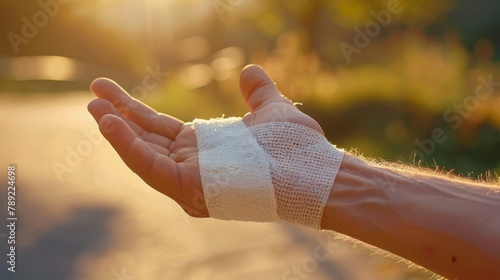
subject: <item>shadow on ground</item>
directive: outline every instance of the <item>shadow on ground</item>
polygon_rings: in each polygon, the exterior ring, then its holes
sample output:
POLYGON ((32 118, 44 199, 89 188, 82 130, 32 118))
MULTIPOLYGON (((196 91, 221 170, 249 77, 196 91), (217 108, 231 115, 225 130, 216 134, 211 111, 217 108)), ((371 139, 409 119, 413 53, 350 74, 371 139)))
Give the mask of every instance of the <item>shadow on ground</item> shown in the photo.
MULTIPOLYGON (((17 251, 17 269, 16 273, 2 271, 6 275, 2 275, 1 279, 23 280, 34 279, 81 279, 81 273, 75 265, 78 261, 78 257, 82 254, 89 254, 98 257, 103 254, 113 241, 110 241, 109 224, 116 213, 116 209, 99 207, 98 208, 86 207, 79 207, 70 210, 69 216, 66 222, 54 225, 49 230, 36 238, 35 244, 17 251)), ((18 231, 24 230, 21 223, 18 229, 18 231)), ((38 217, 49 220, 51 217, 38 217)), ((3 247, 8 243, 2 242, 3 247)), ((22 215, 18 220, 22 220, 22 215)), ((21 239, 18 243, 22 243, 21 239)))

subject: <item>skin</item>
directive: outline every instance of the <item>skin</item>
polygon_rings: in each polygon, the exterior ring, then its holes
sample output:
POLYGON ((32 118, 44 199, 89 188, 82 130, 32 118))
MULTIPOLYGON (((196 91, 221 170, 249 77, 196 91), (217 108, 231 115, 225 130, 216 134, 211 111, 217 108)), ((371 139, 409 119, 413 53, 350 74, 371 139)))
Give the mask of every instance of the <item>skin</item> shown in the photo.
MULTIPOLYGON (((340 232, 398 255, 451 279, 500 279, 500 189, 485 185, 428 174, 417 169, 401 169, 368 162, 346 153, 340 167, 322 217, 322 228, 340 232)), ((130 169, 140 176, 150 186, 173 199, 192 217, 209 217, 205 206, 199 170, 196 136, 191 123, 186 123, 171 116, 159 113, 127 94, 121 87, 111 80, 101 78, 92 82, 91 89, 99 98, 89 103, 88 109, 99 125, 100 130, 130 169)), ((249 127, 257 124, 275 121, 285 121, 307 126, 323 134, 321 127, 315 120, 301 112, 282 94, 260 66, 250 65, 243 69, 240 79, 241 94, 250 111, 242 120, 249 127)))
POLYGON ((322 228, 335 230, 400 256, 449 279, 500 279, 500 188, 489 185, 476 183, 465 179, 451 178, 414 168, 402 167, 390 167, 385 164, 376 164, 346 154, 341 165, 322 216, 322 228))

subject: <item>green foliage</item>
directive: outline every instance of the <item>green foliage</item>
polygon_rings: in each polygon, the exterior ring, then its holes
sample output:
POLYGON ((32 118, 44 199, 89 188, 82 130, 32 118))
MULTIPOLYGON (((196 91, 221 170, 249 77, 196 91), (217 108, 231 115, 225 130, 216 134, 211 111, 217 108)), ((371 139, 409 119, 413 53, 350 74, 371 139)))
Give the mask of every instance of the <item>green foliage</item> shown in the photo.
MULTIPOLYGON (((499 143, 500 113, 500 97, 497 90, 477 105, 455 130, 442 114, 476 93, 479 76, 492 75, 494 81, 500 80, 500 67, 494 59, 495 37, 480 38, 467 48, 461 37, 472 38, 470 34, 489 34, 477 29, 459 33, 449 14, 467 14, 471 21, 489 22, 490 29, 498 25, 498 15, 485 20, 480 6, 475 13, 464 2, 444 1, 345 0, 283 1, 103 1, 88 1, 73 1, 60 9, 60 13, 15 55, 63 55, 82 61, 87 69, 100 69, 101 73, 109 73, 129 91, 143 82, 146 67, 159 67, 170 74, 159 87, 150 90, 142 99, 158 109, 187 120, 197 117, 244 114, 246 109, 239 95, 238 72, 245 63, 262 64, 275 80, 282 92, 295 101, 305 103, 300 108, 315 117, 326 130, 328 138, 344 147, 356 147, 366 154, 378 157, 412 161, 412 152, 420 150, 415 141, 429 138, 435 128, 443 128, 448 138, 422 159, 428 165, 437 164, 461 173, 473 172, 478 174, 487 170, 500 171, 499 143), (355 46, 356 27, 364 32, 368 23, 376 21, 373 14, 386 10, 392 2, 399 5, 401 12, 391 15, 388 25, 381 27, 365 46, 355 46), (347 43, 359 49, 348 60, 340 47, 340 43, 347 43)), ((1 33, 20 32, 23 16, 29 17, 39 9, 37 2, 3 1, 0 5, 3 23, 1 33)), ((0 45, 0 52, 8 57, 13 55, 11 45, 0 45)), ((10 80, 1 84, 18 89, 10 80)), ((79 81, 79 85, 89 81, 79 81)))

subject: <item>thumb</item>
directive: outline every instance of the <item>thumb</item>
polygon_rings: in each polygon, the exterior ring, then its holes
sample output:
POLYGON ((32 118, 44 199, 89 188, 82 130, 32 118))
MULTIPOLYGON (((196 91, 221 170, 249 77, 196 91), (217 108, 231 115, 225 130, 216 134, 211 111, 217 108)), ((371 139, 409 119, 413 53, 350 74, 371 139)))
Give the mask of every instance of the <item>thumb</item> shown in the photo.
POLYGON ((240 77, 240 88, 244 99, 251 112, 252 112, 260 108, 275 102, 283 103, 292 105, 292 102, 282 95, 271 78, 266 74, 263 68, 257 65, 247 65, 242 71, 240 77))

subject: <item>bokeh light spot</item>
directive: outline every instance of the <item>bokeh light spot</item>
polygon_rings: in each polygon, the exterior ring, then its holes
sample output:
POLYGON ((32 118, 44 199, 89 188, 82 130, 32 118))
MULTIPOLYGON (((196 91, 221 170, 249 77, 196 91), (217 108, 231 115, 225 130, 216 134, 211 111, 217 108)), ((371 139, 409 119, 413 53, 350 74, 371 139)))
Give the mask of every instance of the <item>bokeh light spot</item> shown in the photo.
POLYGON ((76 81, 80 74, 80 64, 75 60, 70 58, 58 56, 31 56, 29 57, 20 57, 12 58, 10 65, 10 76, 15 80, 23 81, 28 80, 42 80, 65 81, 76 81))
POLYGON ((187 87, 192 89, 202 87, 208 85, 212 80, 214 75, 211 67, 206 64, 189 64, 182 67, 180 75, 180 79, 187 87))

